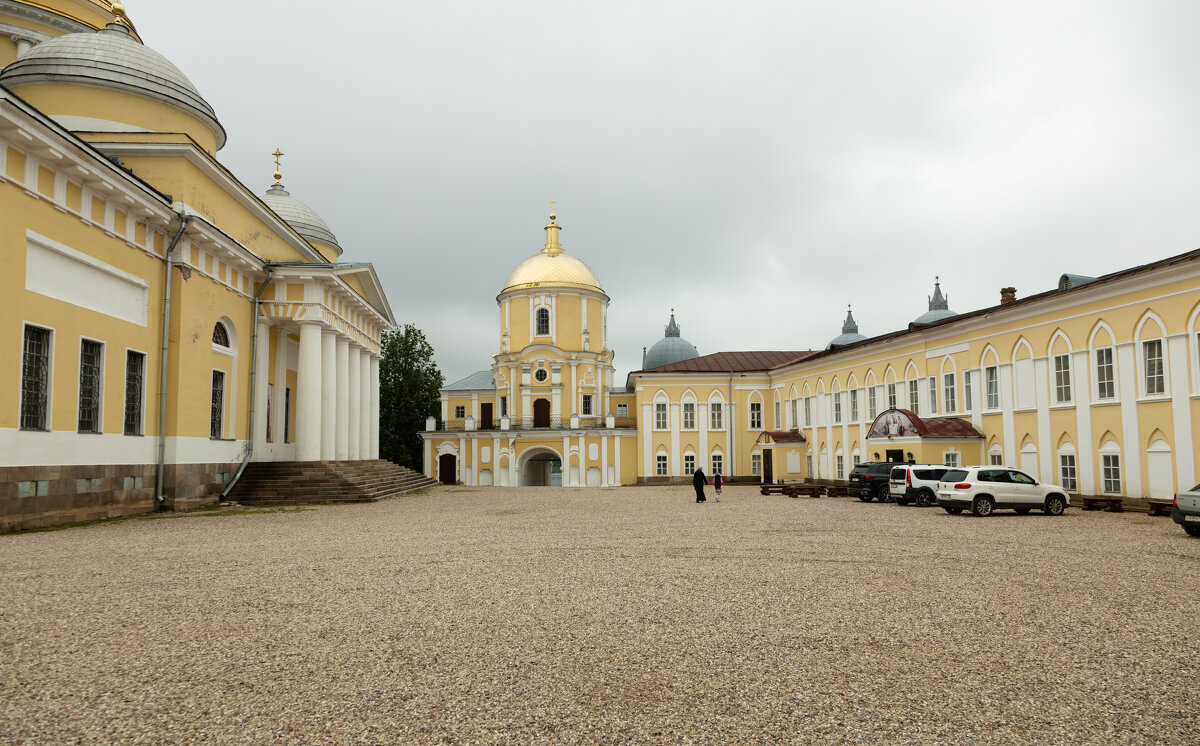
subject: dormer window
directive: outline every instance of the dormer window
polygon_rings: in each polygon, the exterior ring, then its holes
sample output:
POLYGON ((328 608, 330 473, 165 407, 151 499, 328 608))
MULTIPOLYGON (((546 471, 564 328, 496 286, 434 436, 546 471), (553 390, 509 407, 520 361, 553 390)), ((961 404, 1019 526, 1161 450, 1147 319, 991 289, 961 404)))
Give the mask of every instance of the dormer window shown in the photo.
POLYGON ((538 308, 535 313, 535 335, 540 336, 548 336, 550 333, 550 311, 546 308, 538 308))

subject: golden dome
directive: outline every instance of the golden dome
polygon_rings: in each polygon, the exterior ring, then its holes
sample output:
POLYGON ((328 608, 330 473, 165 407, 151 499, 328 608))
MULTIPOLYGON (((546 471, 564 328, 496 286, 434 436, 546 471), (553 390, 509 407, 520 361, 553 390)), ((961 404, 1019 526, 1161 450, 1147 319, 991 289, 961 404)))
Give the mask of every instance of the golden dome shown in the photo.
POLYGON ((501 293, 511 290, 551 286, 558 287, 572 287, 604 292, 596 275, 584 262, 564 251, 559 242, 559 234, 561 227, 554 222, 555 216, 551 214, 551 222, 545 228, 547 235, 546 244, 542 251, 522 261, 510 274, 501 293))

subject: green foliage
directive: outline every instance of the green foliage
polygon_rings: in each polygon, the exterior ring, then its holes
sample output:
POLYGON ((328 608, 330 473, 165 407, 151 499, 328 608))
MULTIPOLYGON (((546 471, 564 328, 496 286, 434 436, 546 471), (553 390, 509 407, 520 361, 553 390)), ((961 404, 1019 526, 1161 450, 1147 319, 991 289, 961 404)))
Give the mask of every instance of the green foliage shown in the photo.
POLYGON ((380 364, 379 456, 419 472, 423 470, 423 445, 418 433, 424 431, 426 417, 437 416, 440 410, 440 390, 445 380, 434 361, 434 350, 421 331, 411 324, 406 324, 402 329, 384 333, 381 343, 382 357, 380 364))

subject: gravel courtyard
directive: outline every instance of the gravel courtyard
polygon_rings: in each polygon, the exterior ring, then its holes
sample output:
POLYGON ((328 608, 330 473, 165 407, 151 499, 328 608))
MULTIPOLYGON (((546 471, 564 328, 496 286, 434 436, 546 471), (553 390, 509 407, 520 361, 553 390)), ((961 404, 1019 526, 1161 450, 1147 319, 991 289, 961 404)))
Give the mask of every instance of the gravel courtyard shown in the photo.
POLYGON ((369 504, 127 520, 50 532, 0 536, 0 741, 7 743, 281 744, 524 743, 1195 743, 1200 727, 1200 545, 1167 518, 1070 510, 1061 518, 1003 513, 984 519, 847 499, 762 497, 752 487, 730 487, 720 503, 694 504, 688 487, 599 489, 438 487, 426 494, 369 504))

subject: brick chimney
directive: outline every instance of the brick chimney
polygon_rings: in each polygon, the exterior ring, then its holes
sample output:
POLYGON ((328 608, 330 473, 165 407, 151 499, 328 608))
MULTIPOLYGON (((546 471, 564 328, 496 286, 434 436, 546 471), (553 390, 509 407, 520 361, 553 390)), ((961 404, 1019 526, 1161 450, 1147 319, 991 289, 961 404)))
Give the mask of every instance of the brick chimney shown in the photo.
POLYGON ((1005 287, 1000 290, 1001 299, 1000 304, 1005 305, 1012 303, 1016 300, 1016 287, 1005 287))

